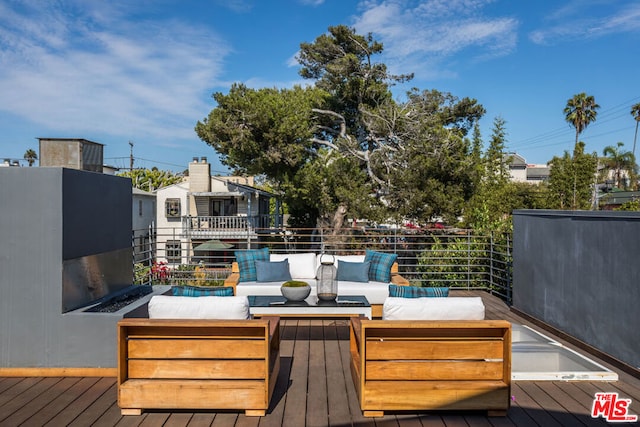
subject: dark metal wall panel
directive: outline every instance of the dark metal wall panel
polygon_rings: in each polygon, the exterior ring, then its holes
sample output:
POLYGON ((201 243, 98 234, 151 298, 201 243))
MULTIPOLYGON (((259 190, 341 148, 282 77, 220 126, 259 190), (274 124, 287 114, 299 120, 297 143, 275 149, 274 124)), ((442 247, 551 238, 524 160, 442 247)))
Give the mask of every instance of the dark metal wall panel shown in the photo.
POLYGON ((70 169, 63 169, 63 209, 62 213, 63 223, 63 258, 66 260, 120 249, 131 245, 132 203, 131 179, 70 169))
POLYGON ((581 212, 530 210, 514 211, 513 290, 513 303, 514 307, 559 329, 599 349, 634 367, 640 367, 640 311, 637 306, 640 302, 640 212, 581 212))

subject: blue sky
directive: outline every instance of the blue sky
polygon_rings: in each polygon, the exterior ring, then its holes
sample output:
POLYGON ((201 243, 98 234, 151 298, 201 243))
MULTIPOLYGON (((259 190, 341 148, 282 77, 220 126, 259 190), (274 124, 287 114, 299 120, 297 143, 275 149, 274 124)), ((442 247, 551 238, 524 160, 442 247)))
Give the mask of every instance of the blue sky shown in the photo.
MULTIPOLYGON (((130 141, 134 143, 135 166, 183 171, 194 156, 207 156, 217 172, 225 172, 212 149, 198 138, 193 127, 216 106, 210 94, 227 91, 233 82, 242 82, 253 88, 286 87, 305 83, 299 76, 295 56, 301 42, 311 42, 331 25, 349 25, 362 34, 371 32, 386 50, 380 59, 395 73, 416 73, 410 86, 450 92, 457 97, 475 97, 488 111, 481 123, 485 143, 489 138, 494 117, 506 119, 507 149, 521 154, 530 163, 543 163, 573 147, 574 131, 564 120, 563 109, 568 99, 582 91, 594 96, 601 107, 598 118, 581 136, 588 152, 601 152, 605 146, 623 142, 626 150, 632 150, 635 122, 630 114, 631 105, 640 102, 640 2, 629 0, 547 0, 525 1, 501 0, 289 0, 285 1, 245 0, 0 0, 0 158, 21 158, 28 148, 38 150, 37 137, 85 138, 105 145, 105 163, 121 167, 129 167, 130 141)), ((395 95, 400 98, 408 87, 396 87, 395 95)))

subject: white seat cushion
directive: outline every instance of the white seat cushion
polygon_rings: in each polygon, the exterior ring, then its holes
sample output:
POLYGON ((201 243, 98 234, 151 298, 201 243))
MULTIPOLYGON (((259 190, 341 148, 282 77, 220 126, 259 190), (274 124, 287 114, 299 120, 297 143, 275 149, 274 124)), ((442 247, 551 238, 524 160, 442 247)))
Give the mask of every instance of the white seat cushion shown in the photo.
POLYGON ((338 281, 338 295, 364 295, 370 304, 383 304, 389 295, 389 283, 371 281, 367 282, 338 281))
POLYGON ((384 303, 383 308, 383 320, 483 320, 485 316, 485 309, 481 297, 438 297, 410 298, 388 297, 384 303))
POLYGON ((156 295, 151 298, 148 305, 149 318, 176 319, 249 319, 249 304, 246 296, 233 296, 221 297, 215 296, 191 297, 156 295))
POLYGON ((270 254, 270 261, 283 261, 284 259, 288 259, 290 275, 293 280, 297 280, 312 279, 316 277, 316 253, 296 253, 294 254, 270 254))

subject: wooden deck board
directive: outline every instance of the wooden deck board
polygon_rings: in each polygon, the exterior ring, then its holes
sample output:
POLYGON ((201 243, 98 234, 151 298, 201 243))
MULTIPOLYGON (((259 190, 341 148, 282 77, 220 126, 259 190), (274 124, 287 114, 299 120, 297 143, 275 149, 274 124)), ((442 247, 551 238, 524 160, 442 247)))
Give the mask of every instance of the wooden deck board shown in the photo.
MULTIPOLYGON (((390 413, 381 418, 364 418, 359 408, 357 396, 350 375, 349 360, 348 323, 344 320, 286 319, 281 324, 281 370, 268 414, 264 417, 246 417, 244 413, 207 411, 195 412, 178 411, 174 412, 150 411, 138 416, 122 416, 116 400, 116 378, 0 378, 0 425, 84 426, 153 426, 162 425, 176 427, 232 426, 236 427, 321 426, 385 427, 452 426, 587 426, 609 425, 604 419, 591 419, 590 411, 595 392, 617 392, 622 397, 632 399, 630 413, 640 414, 640 379, 623 372, 592 356, 598 362, 616 371, 621 379, 615 382, 516 381, 512 383, 513 404, 505 417, 487 417, 481 413, 463 413, 439 412, 415 414, 409 413, 390 413)), ((481 292, 457 292, 460 295, 482 295, 485 302, 487 318, 506 319, 513 322, 526 324, 548 335, 553 335, 530 324, 513 313, 498 299, 481 292)), ((576 348, 559 339, 565 345, 576 348)))

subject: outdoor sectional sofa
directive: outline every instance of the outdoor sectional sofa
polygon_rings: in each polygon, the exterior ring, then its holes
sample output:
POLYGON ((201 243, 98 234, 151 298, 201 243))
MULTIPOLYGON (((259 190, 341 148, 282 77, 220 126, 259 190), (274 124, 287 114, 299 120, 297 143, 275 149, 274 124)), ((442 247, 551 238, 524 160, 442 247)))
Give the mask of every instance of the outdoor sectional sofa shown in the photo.
MULTIPOLYGON (((365 255, 320 255, 313 253, 272 254, 268 255, 269 262, 275 263, 287 260, 291 279, 304 281, 310 284, 312 289, 311 295, 316 295, 317 276, 321 261, 332 260, 339 271, 341 262, 353 264, 365 262, 365 255)), ((388 264, 388 281, 379 281, 368 279, 362 281, 344 280, 338 280, 338 295, 364 295, 372 306, 372 317, 380 318, 382 314, 382 307, 389 294, 389 284, 404 285, 409 285, 409 281, 398 273, 398 265, 396 261, 388 264)), ((239 296, 258 295, 281 295, 280 288, 284 280, 267 281, 251 280, 243 282, 241 268, 238 262, 233 262, 232 267, 232 274, 224 281, 224 286, 234 287, 234 294, 239 296)))

